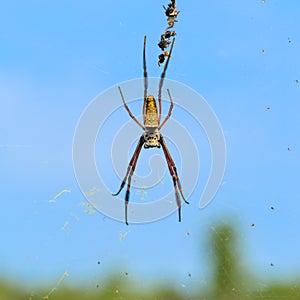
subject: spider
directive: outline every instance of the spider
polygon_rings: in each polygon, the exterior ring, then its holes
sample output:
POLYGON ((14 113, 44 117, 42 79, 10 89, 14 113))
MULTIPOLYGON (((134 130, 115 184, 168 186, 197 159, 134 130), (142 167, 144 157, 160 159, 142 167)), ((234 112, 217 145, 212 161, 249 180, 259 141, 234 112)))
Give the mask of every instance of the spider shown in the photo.
POLYGON ((183 195, 182 189, 175 164, 170 154, 164 138, 159 130, 163 127, 170 117, 174 106, 169 88, 167 90, 170 101, 170 105, 168 114, 161 123, 162 111, 161 97, 164 80, 171 55, 175 39, 173 39, 168 57, 160 79, 158 93, 158 110, 157 108, 157 104, 154 96, 148 94, 148 78, 146 64, 146 36, 144 37, 143 58, 144 86, 144 99, 142 112, 144 125, 139 122, 131 112, 125 101, 124 96, 120 87, 118 87, 123 104, 129 115, 137 125, 141 127, 144 131, 140 138, 133 155, 130 161, 124 178, 117 193, 111 195, 117 196, 124 187, 127 180, 127 188, 125 196, 125 222, 128 226, 127 211, 129 202, 131 182, 132 176, 135 170, 138 158, 141 150, 144 145, 144 148, 162 147, 167 163, 170 174, 172 178, 173 182, 178 210, 178 220, 181 221, 181 202, 179 192, 185 203, 189 204, 183 195))

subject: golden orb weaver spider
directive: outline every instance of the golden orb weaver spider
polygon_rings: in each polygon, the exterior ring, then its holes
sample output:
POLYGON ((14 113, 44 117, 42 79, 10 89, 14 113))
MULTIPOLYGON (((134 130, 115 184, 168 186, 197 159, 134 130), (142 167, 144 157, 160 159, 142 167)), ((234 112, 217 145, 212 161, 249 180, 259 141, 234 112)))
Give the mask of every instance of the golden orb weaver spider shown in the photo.
POLYGON ((182 189, 175 164, 170 154, 165 141, 162 135, 159 131, 163 127, 170 117, 174 106, 172 98, 169 89, 167 90, 170 101, 170 107, 167 115, 161 124, 162 111, 161 96, 163 84, 173 47, 175 39, 172 40, 170 51, 159 82, 158 99, 158 112, 155 98, 151 95, 147 95, 148 89, 148 78, 146 64, 146 36, 144 37, 143 60, 144 82, 144 100, 142 112, 144 125, 139 122, 131 112, 125 101, 124 96, 120 87, 118 87, 124 106, 130 116, 144 131, 140 138, 137 146, 128 166, 126 174, 117 193, 111 195, 117 196, 125 186, 127 180, 128 178, 127 188, 125 196, 125 222, 128 226, 127 209, 130 195, 131 179, 135 169, 142 146, 145 148, 162 147, 173 182, 178 210, 178 220, 181 221, 181 203, 179 193, 179 191, 185 203, 190 204, 183 195, 182 189))

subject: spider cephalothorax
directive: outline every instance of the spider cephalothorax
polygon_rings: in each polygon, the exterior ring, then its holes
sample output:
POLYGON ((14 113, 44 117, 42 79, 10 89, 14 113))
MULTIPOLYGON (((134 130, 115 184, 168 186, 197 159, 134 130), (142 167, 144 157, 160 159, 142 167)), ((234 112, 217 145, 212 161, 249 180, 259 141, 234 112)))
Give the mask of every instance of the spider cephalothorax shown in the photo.
POLYGON ((126 181, 128 180, 127 190, 125 197, 125 221, 128 226, 127 215, 127 209, 129 201, 131 182, 132 175, 133 175, 142 146, 145 148, 162 147, 168 166, 169 171, 174 185, 176 201, 178 208, 179 223, 181 220, 181 203, 179 193, 185 202, 188 203, 183 196, 181 185, 175 164, 169 152, 165 141, 162 135, 159 131, 167 121, 170 118, 173 107, 173 101, 169 89, 167 89, 170 101, 170 107, 168 113, 162 123, 161 120, 162 112, 161 97, 163 82, 171 55, 175 39, 173 39, 168 57, 161 76, 158 92, 158 110, 155 98, 151 95, 147 95, 148 83, 148 79, 146 65, 145 48, 146 50, 146 37, 144 37, 143 63, 144 71, 144 101, 142 114, 143 116, 144 126, 139 122, 131 112, 125 101, 125 99, 120 87, 118 87, 125 108, 133 120, 142 128, 144 132, 141 136, 135 151, 129 163, 126 174, 117 193, 113 194, 115 196, 119 194, 125 185, 126 181))

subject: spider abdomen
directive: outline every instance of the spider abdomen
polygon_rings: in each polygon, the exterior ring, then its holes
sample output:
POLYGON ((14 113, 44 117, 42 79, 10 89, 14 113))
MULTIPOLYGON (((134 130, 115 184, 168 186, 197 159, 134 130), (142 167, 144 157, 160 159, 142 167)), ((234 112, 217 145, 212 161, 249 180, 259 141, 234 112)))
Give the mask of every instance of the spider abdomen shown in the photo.
POLYGON ((147 127, 144 133, 144 148, 149 148, 156 147, 160 148, 160 134, 157 128, 153 129, 155 128, 149 127, 151 128, 147 127))

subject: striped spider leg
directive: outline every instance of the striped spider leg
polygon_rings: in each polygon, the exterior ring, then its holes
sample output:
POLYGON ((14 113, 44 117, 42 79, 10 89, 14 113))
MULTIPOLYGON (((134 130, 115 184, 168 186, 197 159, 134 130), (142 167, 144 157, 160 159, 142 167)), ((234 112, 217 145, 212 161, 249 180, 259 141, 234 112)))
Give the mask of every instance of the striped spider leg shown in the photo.
POLYGON ((133 155, 130 161, 124 178, 117 193, 113 194, 113 196, 117 196, 124 187, 127 181, 127 188, 125 196, 125 222, 128 226, 128 213, 127 213, 129 201, 132 176, 135 170, 138 158, 140 154, 142 147, 149 148, 157 147, 158 148, 162 147, 167 163, 170 174, 172 178, 175 192, 176 201, 178 209, 178 220, 181 221, 181 205, 180 194, 185 203, 189 204, 183 195, 181 184, 177 172, 176 166, 172 158, 165 141, 160 131, 170 117, 174 106, 172 98, 169 89, 167 90, 170 101, 170 105, 168 113, 163 122, 161 122, 162 110, 161 97, 164 80, 171 55, 175 39, 172 40, 172 42, 169 55, 160 78, 158 94, 158 110, 154 96, 148 94, 148 78, 146 64, 146 36, 144 37, 143 60, 144 86, 144 99, 142 112, 144 125, 139 122, 131 112, 125 101, 125 98, 120 87, 118 87, 123 104, 129 115, 137 125, 141 127, 144 131, 140 138, 133 155))

